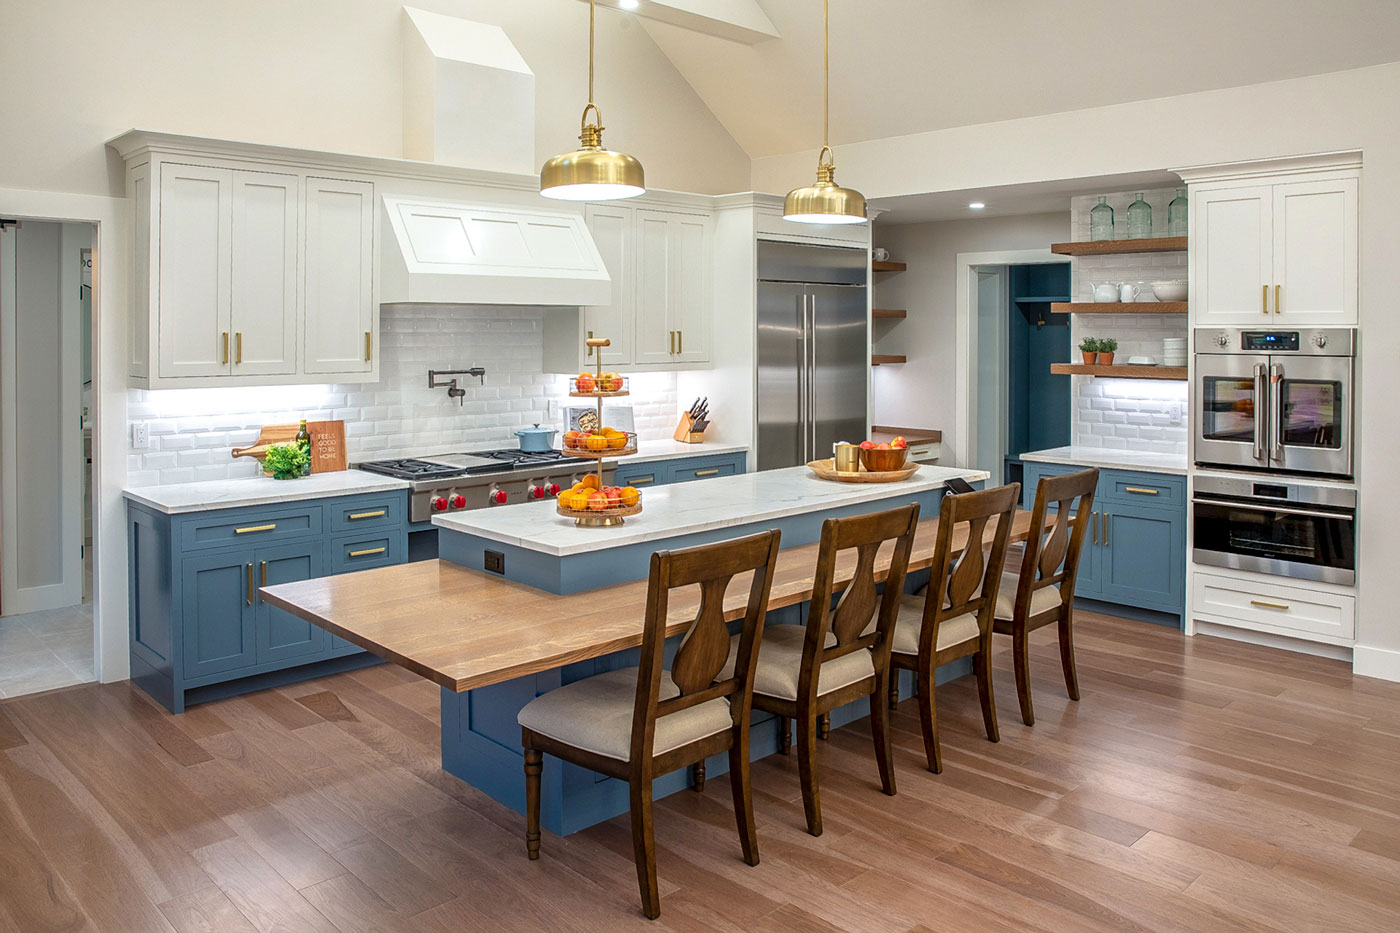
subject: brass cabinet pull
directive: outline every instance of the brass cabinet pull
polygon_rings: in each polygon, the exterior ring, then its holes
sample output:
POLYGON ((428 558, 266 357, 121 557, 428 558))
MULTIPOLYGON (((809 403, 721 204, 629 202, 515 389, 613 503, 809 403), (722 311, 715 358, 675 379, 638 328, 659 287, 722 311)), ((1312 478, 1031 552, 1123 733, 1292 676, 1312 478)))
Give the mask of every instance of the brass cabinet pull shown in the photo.
POLYGON ((1264 284, 1262 287, 1261 312, 1267 315, 1269 313, 1268 308, 1268 284, 1264 284))
POLYGON ((235 364, 242 364, 242 350, 243 336, 241 332, 236 332, 235 337, 236 352, 235 355, 235 364))
POLYGON ((1282 314, 1281 291, 1282 285, 1275 284, 1275 303, 1274 314, 1282 314))
POLYGON ((243 527, 234 529, 234 534, 240 534, 273 530, 277 527, 275 522, 261 525, 243 527))
POLYGON ((720 472, 718 468, 710 468, 712 469, 698 470, 693 474, 697 477, 716 475, 720 472))
POLYGON ((1151 495, 1159 495, 1159 490, 1149 488, 1129 486, 1124 487, 1126 492, 1138 494, 1151 495))
MULTIPOLYGON (((587 357, 592 358, 596 349, 589 343, 587 353, 587 357)), ((594 336, 594 331, 588 329, 587 334, 588 340, 592 340, 594 336)))
POLYGON ((352 513, 348 515, 348 519, 353 520, 359 520, 369 518, 382 517, 386 515, 386 510, 381 509, 375 511, 352 513))
POLYGON ((253 571, 253 564, 249 562, 246 566, 247 590, 247 594, 246 601, 248 605, 252 605, 254 596, 253 571))
POLYGON ((1094 511, 1091 515, 1091 541, 1094 545, 1098 543, 1098 513, 1094 511))
POLYGON ((1105 547, 1109 545, 1109 521, 1111 517, 1110 513, 1103 513, 1102 528, 1102 543, 1105 547))
POLYGON ((683 330, 677 330, 677 354, 683 354, 683 330))
POLYGON ((675 331, 668 331, 668 353, 674 356, 675 350, 675 331))
POLYGON ((387 549, 385 546, 375 548, 350 551, 348 556, 353 558, 358 557, 374 555, 385 553, 387 549))
POLYGON ((364 333, 365 343, 365 351, 364 362, 370 362, 372 358, 372 336, 371 332, 367 331, 364 333))
POLYGON ((648 484, 654 482, 654 475, 648 475, 643 477, 636 477, 630 480, 628 484, 635 487, 636 486, 648 484))
POLYGON ((1262 600, 1250 599, 1250 605, 1279 610, 1290 610, 1289 604, 1285 604, 1262 600))
POLYGON ((267 561, 261 561, 261 581, 260 585, 264 587, 267 586, 267 561))
POLYGON ((229 332, 222 332, 222 363, 226 365, 229 363, 229 332))

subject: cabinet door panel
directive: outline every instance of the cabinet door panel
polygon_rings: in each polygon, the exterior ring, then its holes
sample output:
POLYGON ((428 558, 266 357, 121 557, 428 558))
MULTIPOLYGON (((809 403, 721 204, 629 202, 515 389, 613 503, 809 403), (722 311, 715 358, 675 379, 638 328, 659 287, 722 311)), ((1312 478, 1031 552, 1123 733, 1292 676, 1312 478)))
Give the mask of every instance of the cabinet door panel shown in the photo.
MULTIPOLYGON (((584 308, 586 331, 611 340, 611 346, 599 350, 604 365, 627 365, 633 362, 633 343, 635 271, 635 244, 633 210, 627 207, 588 205, 585 212, 586 222, 601 255, 611 279, 611 301, 609 305, 584 308)), ((591 366, 595 361, 585 349, 584 363, 591 366)))
POLYGON ((183 639, 183 677, 189 679, 249 666, 255 663, 256 655, 252 613, 249 601, 249 568, 253 559, 251 550, 204 557, 186 558, 182 563, 181 619, 183 639))
POLYGON ((1111 505, 1107 511, 1101 512, 1099 557, 1100 595, 1103 599, 1126 604, 1169 611, 1180 611, 1184 589, 1184 516, 1169 510, 1132 510, 1120 506, 1116 511, 1111 505))
POLYGON ((1355 179, 1279 184, 1273 188, 1273 281, 1279 288, 1275 310, 1279 321, 1325 325, 1357 322, 1357 183, 1355 179))
POLYGON ((305 180, 304 325, 305 371, 309 373, 358 373, 371 371, 373 347, 366 343, 373 340, 374 322, 373 291, 373 185, 362 182, 310 177, 305 180))
POLYGON ((160 169, 160 199, 158 230, 159 375, 163 377, 216 376, 230 373, 230 356, 226 353, 231 330, 230 291, 232 223, 232 172, 227 169, 164 163, 160 169))
POLYGON ((634 361, 638 364, 674 362, 674 329, 669 313, 672 252, 669 215, 664 212, 638 210, 636 223, 637 237, 637 272, 636 276, 634 361))
MULTIPOLYGON (((1193 266, 1190 297, 1198 324, 1249 324, 1268 321, 1264 306, 1264 288, 1272 284, 1272 189, 1269 185, 1247 188, 1202 191, 1194 193, 1191 208, 1193 266)), ((1268 308, 1272 310, 1271 294, 1268 308)))
POLYGON ((686 362, 709 361, 711 316, 709 312, 710 278, 708 271, 708 253, 709 249, 708 220, 702 216, 675 215, 670 222, 669 328, 677 331, 675 359, 686 362))
MULTIPOLYGON (((257 661, 263 663, 312 656, 324 652, 329 647, 329 633, 255 597, 256 619, 257 661)), ((268 586, 304 580, 324 575, 324 544, 319 540, 257 549, 255 556, 255 569, 258 575, 257 586, 268 586)))
POLYGON ((298 177, 290 175, 237 171, 233 175, 233 196, 231 294, 234 375, 293 374, 297 367, 297 325, 298 177))

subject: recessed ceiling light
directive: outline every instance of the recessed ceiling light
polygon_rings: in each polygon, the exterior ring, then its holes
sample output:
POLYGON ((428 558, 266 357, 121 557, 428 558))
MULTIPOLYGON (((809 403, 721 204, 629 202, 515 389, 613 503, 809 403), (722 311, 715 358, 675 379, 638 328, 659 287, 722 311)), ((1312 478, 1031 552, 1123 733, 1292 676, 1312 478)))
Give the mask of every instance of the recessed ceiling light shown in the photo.
POLYGON ((972 210, 980 210, 984 209, 986 205, 982 202, 972 202, 968 204, 968 208, 972 210))
POLYGON ((618 5, 621 10, 634 10, 638 8, 639 4, 639 0, 618 0, 618 5))

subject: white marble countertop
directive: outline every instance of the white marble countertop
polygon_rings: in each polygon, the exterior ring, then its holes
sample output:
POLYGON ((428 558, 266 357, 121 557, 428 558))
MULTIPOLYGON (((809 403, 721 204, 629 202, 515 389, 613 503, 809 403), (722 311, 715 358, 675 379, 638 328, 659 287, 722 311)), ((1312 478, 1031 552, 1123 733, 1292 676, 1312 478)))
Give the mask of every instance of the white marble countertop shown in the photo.
POLYGON ((124 489, 125 498, 168 514, 173 514, 269 504, 408 488, 409 482, 355 469, 318 474, 298 479, 281 481, 267 477, 160 485, 124 489))
POLYGON ((617 460, 621 463, 652 462, 671 459, 712 456, 737 452, 748 452, 749 448, 745 445, 737 444, 708 443, 692 444, 679 442, 671 439, 639 441, 637 454, 617 460))
POLYGON ((698 482, 669 485, 643 490, 642 513, 627 518, 623 527, 581 527, 551 508, 540 508, 537 503, 524 503, 498 508, 434 516, 433 523, 446 530, 465 533, 559 557, 653 541, 863 503, 941 488, 950 477, 960 477, 972 483, 990 478, 988 472, 924 465, 911 479, 897 484, 863 484, 832 482, 816 478, 806 466, 718 477, 698 482))
POLYGON ((1019 456, 1022 461, 1026 461, 1123 469, 1184 475, 1187 471, 1186 459, 1183 455, 1081 446, 1066 446, 1024 453, 1019 456))

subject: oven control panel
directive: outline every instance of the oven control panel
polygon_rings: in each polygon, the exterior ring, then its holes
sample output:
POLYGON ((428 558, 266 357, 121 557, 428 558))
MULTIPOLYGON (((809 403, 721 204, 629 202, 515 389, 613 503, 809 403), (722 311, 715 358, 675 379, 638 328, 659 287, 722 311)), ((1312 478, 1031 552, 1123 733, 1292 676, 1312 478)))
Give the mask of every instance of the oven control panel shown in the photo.
POLYGON ((1300 349, 1300 333, 1296 331, 1242 331, 1241 336, 1241 348, 1248 351, 1296 351, 1300 349))

